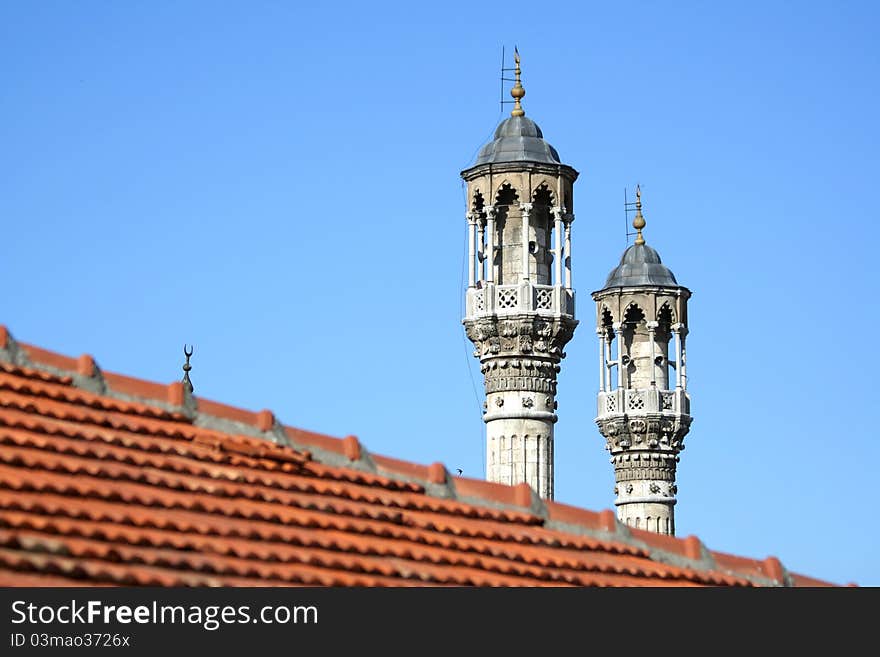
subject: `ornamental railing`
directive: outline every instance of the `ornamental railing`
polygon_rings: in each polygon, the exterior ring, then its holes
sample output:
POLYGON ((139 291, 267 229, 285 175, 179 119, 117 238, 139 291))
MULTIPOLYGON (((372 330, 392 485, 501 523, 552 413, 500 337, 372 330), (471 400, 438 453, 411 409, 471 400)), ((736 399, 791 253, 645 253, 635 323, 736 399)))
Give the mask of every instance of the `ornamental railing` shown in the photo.
POLYGON ((524 282, 511 285, 500 285, 483 283, 482 287, 469 288, 467 292, 467 318, 474 318, 489 315, 502 315, 522 313, 534 313, 551 316, 557 315, 574 316, 575 293, 573 289, 550 285, 540 285, 524 282))
POLYGON ((685 390, 665 390, 648 388, 650 389, 619 389, 598 393, 598 417, 623 414, 632 415, 641 415, 652 413, 690 414, 690 401, 685 390))

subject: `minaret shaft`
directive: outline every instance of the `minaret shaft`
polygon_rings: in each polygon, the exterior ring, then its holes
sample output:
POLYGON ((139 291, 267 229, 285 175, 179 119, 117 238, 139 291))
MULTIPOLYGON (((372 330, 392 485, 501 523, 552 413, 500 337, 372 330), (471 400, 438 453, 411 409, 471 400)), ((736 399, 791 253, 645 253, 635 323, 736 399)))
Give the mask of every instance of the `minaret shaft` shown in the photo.
POLYGON ((476 167, 464 173, 473 204, 468 215, 468 280, 473 282, 466 293, 465 329, 475 347, 474 356, 480 360, 485 389, 484 417, 487 445, 486 477, 490 481, 507 484, 528 483, 542 498, 554 498, 554 426, 557 420, 555 395, 560 360, 577 324, 574 315, 574 291, 566 285, 562 267, 553 263, 558 258, 566 259, 566 270, 571 266, 559 230, 569 234, 573 216, 557 203, 560 189, 569 200, 576 172, 563 165, 551 167, 534 163, 515 163, 498 183, 494 167, 476 167))

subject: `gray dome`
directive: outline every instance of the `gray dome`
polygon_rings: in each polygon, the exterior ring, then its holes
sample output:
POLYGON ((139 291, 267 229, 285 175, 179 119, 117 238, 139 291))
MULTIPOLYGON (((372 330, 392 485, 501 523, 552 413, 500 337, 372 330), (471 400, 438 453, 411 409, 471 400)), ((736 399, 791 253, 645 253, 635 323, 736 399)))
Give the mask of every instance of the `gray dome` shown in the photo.
POLYGON ((542 131, 535 122, 525 116, 511 116, 500 123, 495 132, 493 141, 488 143, 480 150, 474 166, 491 163, 526 161, 542 163, 559 164, 560 160, 557 151, 543 139, 542 131))
POLYGON ((678 287, 678 284, 672 272, 663 264, 657 251, 646 244, 634 245, 628 247, 625 251, 618 266, 609 275, 605 284, 605 288, 639 286, 657 286, 678 287))

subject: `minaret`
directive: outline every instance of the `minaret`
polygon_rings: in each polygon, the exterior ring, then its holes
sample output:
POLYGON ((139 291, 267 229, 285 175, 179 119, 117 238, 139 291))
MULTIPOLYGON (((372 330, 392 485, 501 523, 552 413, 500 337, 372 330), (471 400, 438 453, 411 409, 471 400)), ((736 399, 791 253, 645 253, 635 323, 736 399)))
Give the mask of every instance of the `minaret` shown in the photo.
POLYGON ((564 348, 576 326, 571 266, 572 186, 578 174, 572 167, 561 163, 557 151, 545 141, 538 124, 526 117, 521 102, 526 92, 522 86, 519 55, 515 53, 515 84, 510 92, 515 101, 511 116, 500 123, 491 142, 482 147, 473 166, 460 173, 467 184, 468 280, 464 326, 482 366, 486 396, 483 418, 487 429, 487 480, 506 484, 527 483, 543 498, 553 499, 553 463, 556 383, 564 348))
POLYGON ((618 266, 610 273, 603 289, 591 294, 597 305, 597 332, 599 339, 599 383, 597 424, 606 441, 615 473, 615 493, 618 519, 627 525, 665 534, 675 534, 674 513, 677 489, 675 481, 676 465, 691 422, 686 370, 687 302, 692 292, 678 284, 672 272, 662 264, 658 252, 646 244, 642 234, 645 223, 642 211, 640 190, 637 190, 636 213, 633 224, 638 234, 634 244, 626 249, 618 266), (670 366, 674 367, 674 380, 670 381, 670 366))

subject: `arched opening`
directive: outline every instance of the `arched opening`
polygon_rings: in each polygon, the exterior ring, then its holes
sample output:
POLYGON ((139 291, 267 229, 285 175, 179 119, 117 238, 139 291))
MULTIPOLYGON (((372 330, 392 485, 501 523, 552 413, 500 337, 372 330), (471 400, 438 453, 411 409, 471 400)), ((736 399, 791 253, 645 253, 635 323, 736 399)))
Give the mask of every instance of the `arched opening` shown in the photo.
POLYGON ((548 285, 552 283, 551 274, 553 259, 553 225, 552 208, 554 204, 554 195, 545 182, 537 188, 532 197, 532 211, 530 217, 529 251, 531 255, 529 265, 531 272, 535 274, 535 282, 542 285, 548 285))
POLYGON ((600 375, 600 389, 604 392, 617 389, 616 362, 612 358, 612 343, 615 337, 613 327, 614 320, 611 312, 607 307, 603 306, 600 317, 600 327, 602 331, 600 338, 601 365, 604 369, 600 375))
POLYGON ((670 374, 669 370, 670 362, 670 343, 672 336, 672 326, 675 320, 674 312, 668 303, 664 303, 659 310, 657 317, 658 326, 655 331, 655 374, 657 386, 661 389, 670 389, 670 374))
POLYGON ((478 190, 476 190, 473 196, 471 207, 471 211, 478 214, 482 215, 484 207, 484 199, 482 193, 478 190))
POLYGON ((477 287, 481 287, 486 277, 484 257, 486 250, 486 236, 485 232, 486 224, 486 214, 484 210, 485 204, 483 196, 479 190, 475 190, 471 204, 471 213, 475 216, 476 224, 476 228, 469 226, 467 230, 475 230, 475 234, 473 238, 475 245, 472 255, 474 259, 473 265, 477 287))
POLYGON ((496 246, 494 257, 488 256, 495 272, 494 280, 499 284, 510 284, 518 282, 521 274, 521 212, 519 206, 519 197, 515 189, 508 183, 503 183, 495 198, 496 209, 495 234, 494 242, 496 246), (520 249, 514 248, 520 245, 520 249))
POLYGON ((622 355, 620 359, 622 366, 618 376, 623 377, 623 387, 630 388, 640 388, 644 387, 641 374, 645 364, 641 362, 644 350, 643 346, 647 339, 647 335, 645 327, 645 313, 637 304, 631 303, 624 311, 622 340, 618 343, 618 350, 621 350, 622 355))

